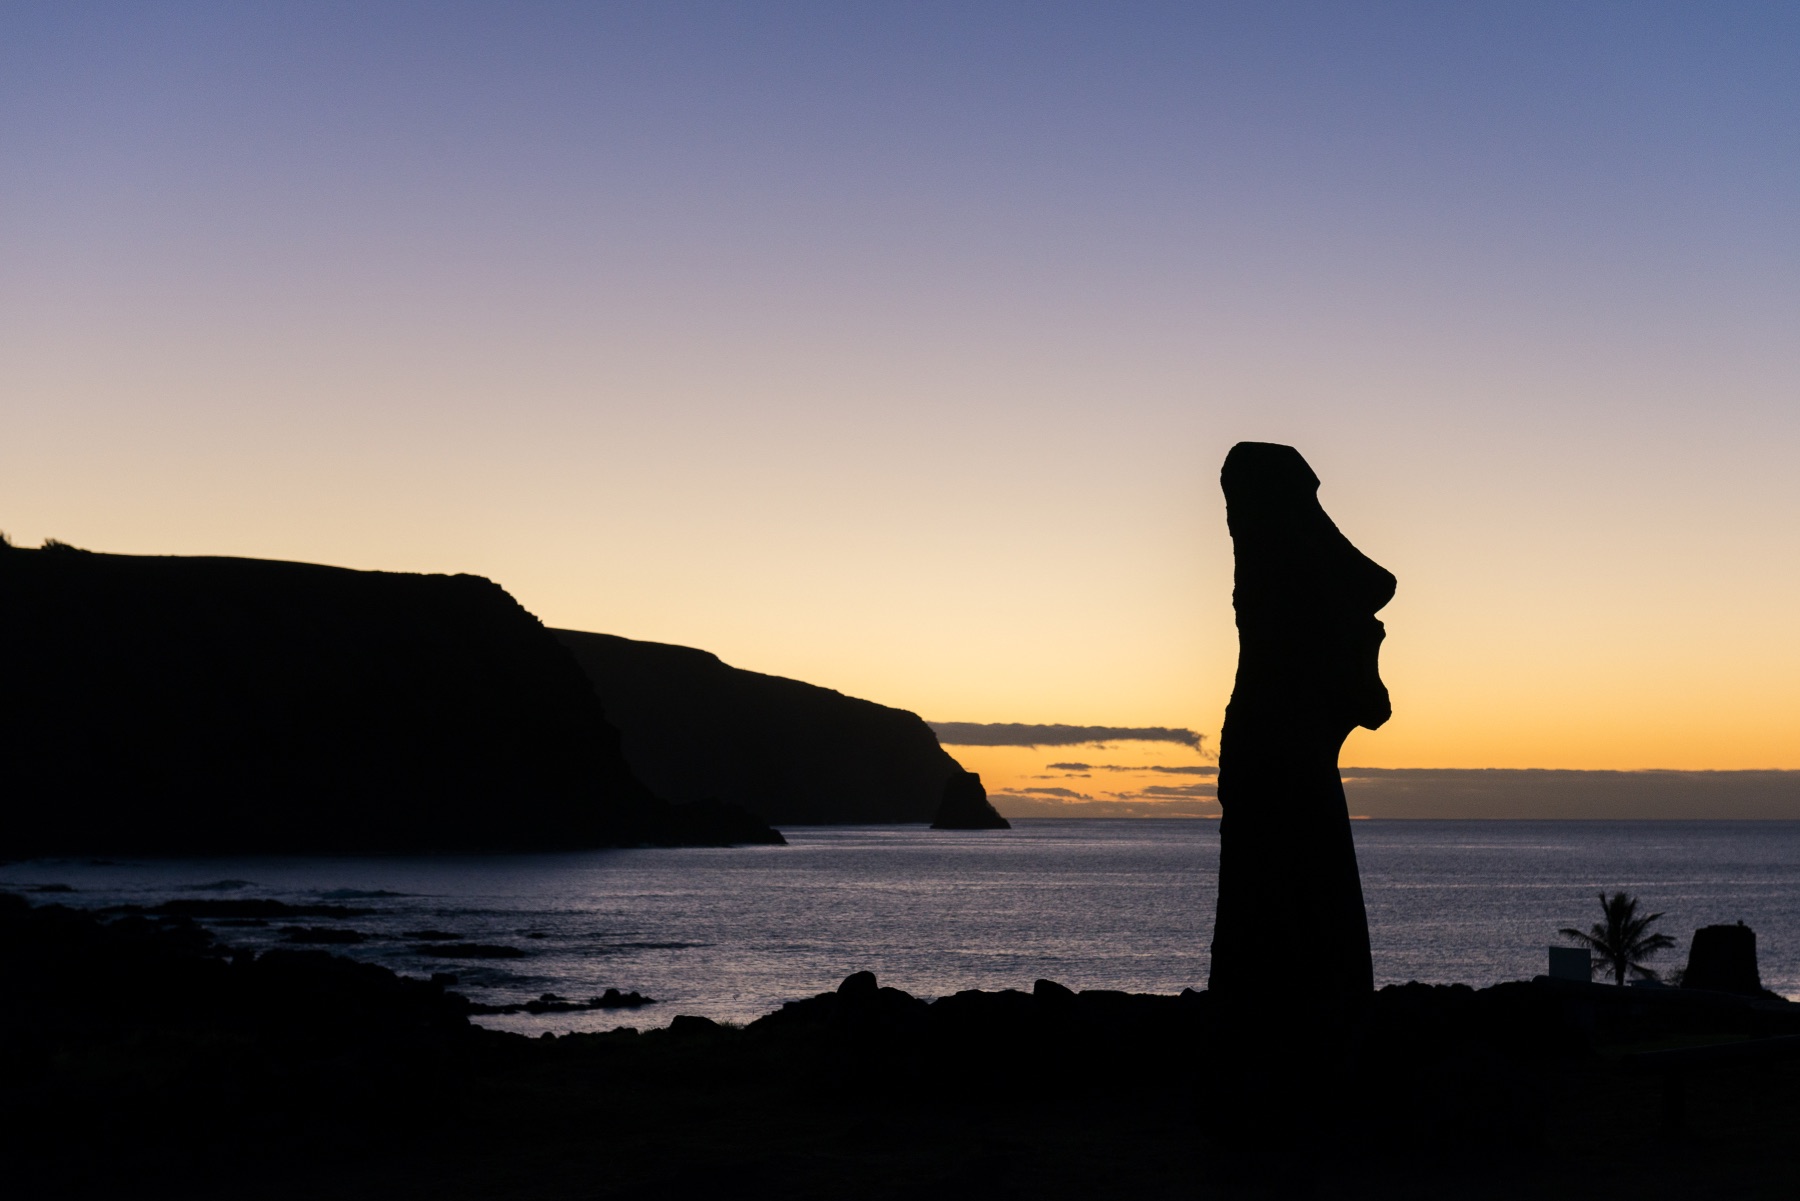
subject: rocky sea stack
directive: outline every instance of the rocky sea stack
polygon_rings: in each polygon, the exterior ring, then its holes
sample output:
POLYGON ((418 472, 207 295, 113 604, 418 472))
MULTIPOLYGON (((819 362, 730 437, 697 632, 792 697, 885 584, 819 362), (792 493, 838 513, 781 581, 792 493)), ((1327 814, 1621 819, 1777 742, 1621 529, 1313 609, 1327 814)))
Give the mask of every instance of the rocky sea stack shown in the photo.
POLYGON ((945 780, 942 799, 932 824, 933 829, 977 830, 982 829, 1011 829, 1010 822, 996 811, 988 799, 978 773, 962 771, 945 780))

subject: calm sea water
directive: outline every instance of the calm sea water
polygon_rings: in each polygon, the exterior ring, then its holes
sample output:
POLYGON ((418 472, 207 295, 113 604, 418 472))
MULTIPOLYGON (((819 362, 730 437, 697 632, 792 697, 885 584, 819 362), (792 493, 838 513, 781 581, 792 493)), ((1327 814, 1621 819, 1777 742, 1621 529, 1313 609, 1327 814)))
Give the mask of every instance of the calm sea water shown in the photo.
MULTIPOLYGON (((36 897, 75 905, 150 904, 175 897, 268 897, 295 903, 334 903, 378 910, 354 919, 302 919, 305 926, 341 925, 373 936, 365 944, 331 949, 413 974, 453 971, 469 996, 488 1002, 524 1001, 547 991, 582 999, 612 986, 658 999, 644 1010, 483 1018, 486 1024, 529 1032, 663 1025, 678 1011, 743 1022, 869 968, 885 982, 929 998, 967 988, 1027 988, 1041 976, 1071 985, 1169 993, 1204 985, 1216 887, 1218 824, 1205 820, 1026 820, 1007 833, 958 833, 911 827, 790 828, 788 847, 617 851, 490 857, 229 858, 102 863, 50 859, 0 866, 0 889, 65 884, 76 892, 36 897), (427 927, 528 951, 526 958, 453 963, 424 956, 402 933, 427 927)), ((1599 890, 1625 889, 1667 915, 1661 926, 1681 943, 1661 964, 1680 967, 1694 927, 1743 919, 1757 930, 1764 985, 1800 1000, 1800 822, 1480 822, 1362 821, 1355 826, 1379 982, 1466 982, 1477 986, 1540 974, 1557 927, 1593 923, 1599 890)), ((227 942, 262 947, 282 941, 277 926, 218 929, 227 942)), ((1304 956, 1295 956, 1295 982, 1305 983, 1304 956)))

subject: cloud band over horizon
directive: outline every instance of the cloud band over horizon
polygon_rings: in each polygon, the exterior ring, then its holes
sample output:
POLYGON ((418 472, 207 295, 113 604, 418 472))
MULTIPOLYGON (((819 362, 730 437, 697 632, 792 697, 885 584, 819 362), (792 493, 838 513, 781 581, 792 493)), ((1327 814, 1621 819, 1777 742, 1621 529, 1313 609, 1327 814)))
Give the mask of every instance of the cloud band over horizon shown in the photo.
MULTIPOLYGON (((1441 820, 1800 820, 1800 770, 1687 771, 1671 770, 1444 769, 1391 769, 1348 766, 1341 769, 1349 810, 1356 817, 1441 820)), ((1058 787, 1000 788, 989 796, 1006 817, 1219 817, 1213 783, 1198 783, 1186 786, 1148 785, 1133 792, 1092 795, 1058 787)))
POLYGON ((1124 741, 1165 742, 1188 746, 1199 751, 1205 737, 1187 728, 1086 726, 1059 724, 945 722, 927 721, 942 745, 950 746, 1009 746, 1022 747, 1067 746, 1124 741))

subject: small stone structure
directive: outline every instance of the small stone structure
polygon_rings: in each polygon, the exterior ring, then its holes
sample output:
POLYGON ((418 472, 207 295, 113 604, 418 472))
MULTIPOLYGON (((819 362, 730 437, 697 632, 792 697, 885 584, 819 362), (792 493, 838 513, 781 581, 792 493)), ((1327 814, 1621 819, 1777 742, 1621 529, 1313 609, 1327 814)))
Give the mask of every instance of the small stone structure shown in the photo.
POLYGON ((1763 993, 1757 959, 1755 935, 1752 929, 1740 921, 1734 925, 1713 925, 1696 930, 1691 944, 1688 964, 1682 979, 1682 987, 1757 996, 1763 993))
POLYGON ((1586 947, 1549 946, 1548 951, 1548 976, 1552 979, 1575 980, 1585 982, 1591 981, 1593 968, 1592 952, 1586 947))

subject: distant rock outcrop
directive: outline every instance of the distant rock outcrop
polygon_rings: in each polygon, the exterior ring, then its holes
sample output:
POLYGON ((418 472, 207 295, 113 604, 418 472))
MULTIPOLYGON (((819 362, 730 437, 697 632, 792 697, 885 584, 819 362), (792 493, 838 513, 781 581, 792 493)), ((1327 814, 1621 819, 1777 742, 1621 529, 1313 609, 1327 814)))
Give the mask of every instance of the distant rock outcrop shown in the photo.
POLYGON ((1010 822, 996 811, 988 800, 978 773, 964 771, 952 775, 944 782, 942 799, 932 824, 933 829, 975 830, 982 829, 1011 829, 1010 822))
POLYGON ((622 739, 622 749, 633 770, 653 791, 678 801, 720 800, 735 803, 773 824, 894 823, 932 822, 939 810, 946 781, 963 770, 940 746, 932 730, 916 715, 799 681, 733 668, 706 651, 603 634, 553 630, 586 672, 622 739))
POLYGON ((1240 641, 1238 669, 1222 732, 1217 794, 1223 810, 1218 898, 1210 982, 1212 993, 1246 1012, 1296 1004, 1341 1011, 1372 993, 1371 957, 1365 910, 1337 755, 1351 728, 1381 726, 1390 715, 1389 697, 1379 675, 1378 654, 1385 628, 1373 615, 1393 597, 1395 577, 1362 554, 1341 534, 1317 501, 1318 479, 1296 449, 1272 443, 1239 443, 1225 460, 1221 478, 1235 557, 1234 605, 1240 641))
POLYGON ((500 587, 482 577, 381 573, 258 559, 106 556, 57 545, 36 550, 0 549, 0 855, 481 850, 780 840, 742 813, 722 815, 670 806, 633 776, 593 687, 555 638, 500 587))

